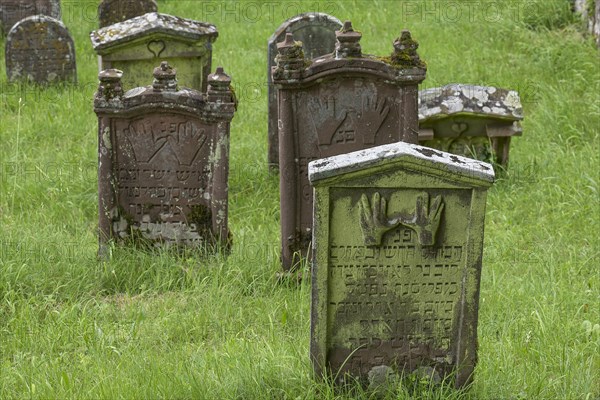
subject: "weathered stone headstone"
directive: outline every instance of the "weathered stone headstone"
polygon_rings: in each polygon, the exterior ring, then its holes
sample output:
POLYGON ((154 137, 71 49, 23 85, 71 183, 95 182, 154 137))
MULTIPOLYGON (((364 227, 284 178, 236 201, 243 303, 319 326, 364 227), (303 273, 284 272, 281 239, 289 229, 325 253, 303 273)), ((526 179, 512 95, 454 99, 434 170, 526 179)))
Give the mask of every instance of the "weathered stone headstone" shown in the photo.
POLYGON ((450 84, 446 86, 419 91, 419 143, 426 146, 496 164, 506 168, 508 164, 511 136, 519 136, 523 133, 519 121, 523 120, 523 112, 518 91, 486 86, 480 86, 460 84, 450 84))
POLYGON ((235 106, 229 78, 220 67, 208 78, 209 84, 207 94, 191 89, 177 87, 176 72, 164 61, 154 72, 154 82, 152 86, 134 88, 123 94, 120 70, 109 70, 99 73, 100 84, 94 103, 99 123, 99 203, 100 255, 104 255, 108 241, 160 246, 181 246, 198 247, 229 246, 228 215, 228 175, 229 129, 235 106))
POLYGON ((378 374, 426 374, 435 380, 450 375, 458 387, 470 381, 477 357, 477 329, 479 288, 482 259, 486 191, 494 181, 494 171, 490 164, 412 144, 394 143, 356 152, 314 161, 309 164, 309 178, 314 187, 314 213, 311 327, 311 357, 318 376, 325 374, 342 378, 347 374, 372 383, 378 374))
POLYGON ((279 162, 277 100, 277 91, 272 83, 271 70, 275 65, 275 58, 277 54, 277 43, 282 42, 287 33, 292 33, 295 40, 302 42, 304 57, 308 60, 334 52, 336 41, 335 32, 342 28, 342 23, 336 17, 323 13, 303 13, 289 19, 282 23, 268 40, 268 137, 268 160, 269 168, 273 170, 278 168, 279 162))
POLYGON ((35 15, 46 15, 59 20, 61 19, 61 9, 59 0, 0 0, 0 30, 6 35, 14 25, 19 21, 25 18, 35 15))
POLYGON ((42 84, 59 82, 63 81, 76 83, 77 79, 75 48, 71 35, 62 22, 51 17, 40 15, 24 18, 13 26, 7 37, 5 52, 6 70, 9 81, 28 81, 42 84))
POLYGON ((218 33, 215 25, 158 13, 149 13, 91 32, 92 45, 99 56, 99 70, 116 69, 123 71, 123 82, 126 87, 136 87, 145 85, 147 72, 163 60, 177 66, 179 86, 206 91, 207 77, 211 70, 212 54, 212 43, 216 40, 218 33))
POLYGON ((139 16, 144 14, 158 11, 157 3, 153 0, 103 0, 98 7, 98 11, 99 27, 101 28, 139 16))
POLYGON ((307 175, 307 165, 312 160, 393 142, 402 141, 417 143, 418 129, 417 105, 418 99, 417 85, 425 78, 426 69, 416 52, 418 45, 406 30, 394 43, 394 52, 388 58, 362 55, 359 41, 362 35, 352 29, 351 23, 347 21, 341 31, 336 32, 337 40, 335 53, 310 60, 304 58, 301 43, 293 40, 292 34, 287 34, 285 41, 278 44, 277 66, 272 69, 273 81, 278 91, 279 138, 282 262, 285 271, 295 268, 299 256, 306 257, 311 239, 312 217, 312 193, 307 175))

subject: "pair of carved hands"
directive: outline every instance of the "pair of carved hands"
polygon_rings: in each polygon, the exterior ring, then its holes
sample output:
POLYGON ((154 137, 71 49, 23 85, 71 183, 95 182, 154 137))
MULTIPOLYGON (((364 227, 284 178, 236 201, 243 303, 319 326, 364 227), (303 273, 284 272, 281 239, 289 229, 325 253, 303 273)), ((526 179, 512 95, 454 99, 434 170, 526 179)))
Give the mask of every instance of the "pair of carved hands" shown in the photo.
POLYGON ((352 119, 353 128, 364 138, 364 144, 374 144, 376 134, 391 109, 386 104, 386 98, 378 99, 377 96, 362 96, 362 108, 358 111, 349 113, 347 109, 336 110, 335 98, 331 97, 326 99, 312 98, 308 101, 308 109, 311 114, 315 130, 317 134, 319 145, 327 145, 331 143, 335 134, 343 122, 349 114, 352 119))
POLYGON ((199 129, 190 121, 179 124, 176 133, 161 134, 157 135, 153 130, 151 142, 148 139, 147 132, 137 132, 132 124, 125 133, 134 150, 136 161, 147 162, 168 142, 177 157, 181 165, 190 165, 207 138, 203 129, 199 129))
POLYGON ((400 225, 403 225, 412 229, 417 233, 420 245, 433 245, 435 242, 435 236, 441 220, 441 215, 444 208, 444 204, 441 196, 436 196, 430 206, 429 197, 427 193, 420 194, 417 198, 415 212, 411 215, 398 215, 391 217, 387 217, 387 200, 377 192, 373 194, 371 203, 365 194, 362 195, 359 203, 360 221, 361 228, 366 245, 380 245, 384 234, 390 230, 400 225))

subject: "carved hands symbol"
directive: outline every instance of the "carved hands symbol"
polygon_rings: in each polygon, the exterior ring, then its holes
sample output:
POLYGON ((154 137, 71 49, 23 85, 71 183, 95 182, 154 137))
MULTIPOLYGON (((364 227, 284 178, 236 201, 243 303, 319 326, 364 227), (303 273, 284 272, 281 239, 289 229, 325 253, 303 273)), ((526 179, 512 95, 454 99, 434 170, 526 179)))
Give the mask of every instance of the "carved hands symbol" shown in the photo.
POLYGON ((381 197, 379 193, 377 192, 373 194, 371 203, 370 205, 369 200, 365 194, 362 194, 359 204, 360 214, 360 225, 366 245, 380 245, 383 235, 388 231, 394 228, 400 224, 400 219, 393 220, 387 218, 387 200, 381 197))
POLYGON ((168 142, 175 153, 180 164, 185 165, 191 165, 207 138, 207 137, 203 130, 198 130, 192 122, 188 121, 188 122, 179 124, 176 136, 170 134, 167 138, 168 142))
POLYGON ((360 224, 365 244, 369 246, 376 245, 380 245, 384 234, 397 226, 402 225, 412 229, 417 233, 420 245, 433 245, 435 242, 435 236, 440 224, 442 214, 444 207, 442 196, 436 196, 430 207, 429 200, 429 194, 423 193, 418 196, 416 202, 416 211, 411 215, 407 216, 399 214, 391 218, 387 216, 387 200, 377 192, 373 194, 371 204, 366 195, 362 194, 359 204, 360 220, 360 224))
POLYGON ((308 109, 311 114, 315 131, 317 135, 319 145, 330 145, 337 130, 346 118, 347 114, 347 110, 338 110, 336 113, 335 98, 329 97, 325 99, 315 98, 308 99, 308 109))
POLYGON ((385 119, 389 113, 390 107, 386 105, 387 102, 385 98, 380 99, 376 96, 362 96, 362 110, 357 116, 357 130, 363 135, 365 144, 375 144, 375 137, 385 119))
POLYGON ((130 124, 128 129, 123 130, 127 139, 132 146, 135 158, 139 162, 149 162, 162 148, 166 143, 166 138, 162 137, 157 137, 153 134, 151 135, 147 135, 142 125, 139 125, 136 131, 134 124, 130 124))
POLYGON ((442 212, 444 208, 444 204, 441 196, 436 196, 430 206, 429 203, 429 195, 426 193, 418 195, 416 203, 415 221, 414 225, 410 227, 416 231, 418 235, 419 241, 422 245, 433 245, 435 242, 435 235, 440 224, 442 212))

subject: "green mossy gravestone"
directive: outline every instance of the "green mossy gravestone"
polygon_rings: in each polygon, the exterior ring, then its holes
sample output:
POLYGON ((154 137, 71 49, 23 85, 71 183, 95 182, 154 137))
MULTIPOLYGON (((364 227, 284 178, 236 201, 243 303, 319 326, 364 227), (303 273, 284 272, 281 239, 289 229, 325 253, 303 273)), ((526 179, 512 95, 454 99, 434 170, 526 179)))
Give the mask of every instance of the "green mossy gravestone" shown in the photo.
POLYGON ((477 323, 486 194, 494 179, 493 167, 486 163, 412 144, 394 143, 314 161, 309 164, 309 178, 314 188, 314 212, 311 329, 311 355, 317 375, 328 374, 342 378, 348 374, 363 381, 384 365, 397 373, 430 370, 439 377, 451 375, 457 388, 470 382, 477 356, 477 323))
POLYGON ((93 46, 99 57, 99 70, 116 69, 123 71, 123 82, 126 87, 136 87, 145 85, 147 80, 147 72, 162 61, 167 61, 173 65, 177 65, 179 86, 206 91, 208 75, 211 69, 212 53, 212 44, 218 36, 216 27, 211 24, 158 13, 148 13, 143 15, 93 31, 90 35, 93 46))

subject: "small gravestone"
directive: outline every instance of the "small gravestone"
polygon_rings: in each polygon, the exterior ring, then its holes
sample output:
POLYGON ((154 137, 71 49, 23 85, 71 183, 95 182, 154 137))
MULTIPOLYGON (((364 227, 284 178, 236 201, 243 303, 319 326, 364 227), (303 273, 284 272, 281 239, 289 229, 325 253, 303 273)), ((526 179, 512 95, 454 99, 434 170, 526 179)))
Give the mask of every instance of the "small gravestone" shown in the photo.
POLYGON ((207 85, 207 77, 211 70, 212 54, 212 44, 218 36, 217 28, 211 24, 154 12, 120 22, 92 32, 90 36, 93 46, 99 57, 99 70, 116 69, 123 71, 123 82, 126 87, 145 86, 147 72, 163 60, 177 66, 179 86, 206 91, 207 85))
POLYGON ((318 376, 325 375, 343 378, 350 375, 372 385, 394 373, 398 376, 426 374, 435 381, 448 376, 459 388, 470 381, 477 358, 477 327, 480 274, 482 265, 483 237, 486 194, 495 177, 490 164, 407 143, 396 143, 315 161, 309 163, 309 176, 314 189, 314 213, 311 330, 311 357, 318 376))
POLYGON ((109 70, 99 73, 100 84, 94 103, 99 123, 99 203, 100 255, 105 256, 106 245, 110 240, 146 246, 162 246, 212 248, 229 246, 228 216, 228 177, 229 129, 235 106, 229 78, 220 67, 209 78, 208 93, 177 87, 176 72, 164 61, 154 72, 154 83, 150 86, 134 88, 123 94, 120 70, 109 70))
POLYGON ((342 23, 336 17, 323 13, 304 13, 288 19, 282 23, 268 40, 268 69, 267 73, 268 85, 268 163, 270 169, 277 169, 279 164, 277 100, 277 92, 272 82, 271 70, 275 65, 275 58, 277 54, 277 43, 282 42, 287 33, 292 33, 295 40, 302 41, 304 56, 308 60, 334 52, 336 40, 335 32, 342 28, 342 23))
POLYGON ((508 166, 510 142, 512 136, 519 136, 523 133, 520 122, 523 118, 523 112, 518 92, 490 86, 482 86, 459 84, 450 84, 445 86, 419 91, 419 143, 425 146, 468 157, 496 164, 505 168, 508 166))
POLYGON ((59 0, 0 0, 0 30, 6 35, 14 25, 19 21, 25 18, 35 15, 46 15, 59 20, 61 19, 61 9, 59 0))
POLYGON ((5 52, 6 56, 6 70, 9 81, 26 81, 43 84, 61 82, 77 82, 77 77, 74 41, 69 32, 62 22, 51 17, 40 15, 24 18, 13 26, 7 37, 5 52))
POLYGON ((418 129, 417 105, 418 101, 418 84, 425 79, 426 70, 416 51, 418 45, 407 30, 394 42, 392 54, 386 58, 362 54, 360 43, 361 34, 353 29, 350 22, 346 21, 343 28, 336 33, 337 41, 334 53, 310 60, 305 60, 301 43, 294 41, 293 35, 288 33, 284 42, 278 44, 277 66, 272 69, 273 82, 278 91, 278 100, 280 179, 282 262, 284 270, 289 271, 297 266, 299 260, 307 255, 312 234, 312 193, 307 174, 309 161, 398 141, 417 143, 418 129))
POLYGON ((101 28, 139 16, 144 14, 158 11, 157 3, 153 0, 103 0, 98 7, 98 11, 99 27, 101 28))

